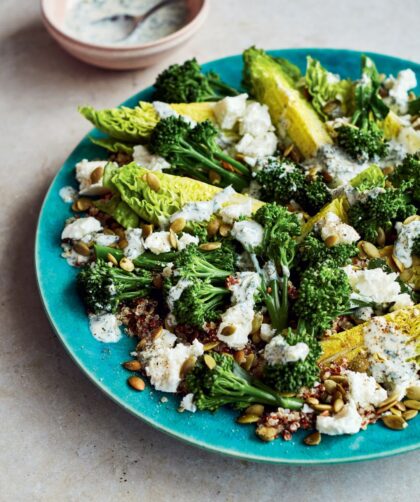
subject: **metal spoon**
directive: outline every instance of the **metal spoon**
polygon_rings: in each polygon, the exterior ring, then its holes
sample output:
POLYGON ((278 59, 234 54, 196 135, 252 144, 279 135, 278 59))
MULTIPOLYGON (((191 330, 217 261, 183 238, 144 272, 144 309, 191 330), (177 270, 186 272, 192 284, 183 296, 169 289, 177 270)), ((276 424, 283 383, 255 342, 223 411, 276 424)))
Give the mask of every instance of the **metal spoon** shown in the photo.
POLYGON ((157 11, 163 7, 180 0, 163 0, 157 4, 144 13, 140 15, 135 16, 130 14, 117 14, 110 16, 105 17, 95 21, 91 23, 94 24, 100 23, 106 21, 110 21, 114 22, 119 21, 123 21, 131 23, 131 27, 127 34, 123 37, 117 41, 123 40, 129 37, 143 22, 157 11))

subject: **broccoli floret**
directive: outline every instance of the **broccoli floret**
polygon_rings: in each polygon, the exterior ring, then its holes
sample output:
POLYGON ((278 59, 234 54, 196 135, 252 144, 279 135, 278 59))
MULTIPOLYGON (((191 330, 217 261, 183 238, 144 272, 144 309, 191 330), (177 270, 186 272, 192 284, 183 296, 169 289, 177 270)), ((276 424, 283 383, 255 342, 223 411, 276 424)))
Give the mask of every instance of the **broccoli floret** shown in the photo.
POLYGON ((362 161, 385 157, 388 151, 388 142, 385 141, 383 132, 375 122, 366 120, 360 128, 352 124, 343 125, 337 129, 337 143, 342 148, 355 160, 362 161))
POLYGON ((316 267, 327 261, 334 264, 337 267, 342 267, 350 263, 352 257, 356 256, 360 250, 353 244, 349 244, 341 243, 331 247, 327 247, 323 241, 313 234, 309 234, 302 242, 299 246, 296 258, 296 268, 300 271, 306 270, 307 268, 316 267))
MULTIPOLYGON (((146 252, 138 256, 136 259, 132 260, 135 266, 139 268, 148 270, 159 271, 166 267, 171 262, 175 259, 178 253, 174 251, 172 252, 162 253, 158 255, 146 251, 146 252)), ((95 244, 94 249, 97 260, 109 261, 108 256, 111 255, 119 261, 124 257, 124 253, 121 250, 95 244)))
POLYGON ((264 229, 263 239, 261 245, 251 255, 255 266, 261 277, 262 289, 262 295, 271 319, 272 327, 280 331, 287 327, 288 315, 288 282, 290 275, 290 268, 295 256, 296 244, 295 237, 299 235, 301 230, 297 216, 281 206, 274 204, 266 204, 256 212, 254 218, 264 229), (281 270, 282 278, 274 277, 267 279, 264 273, 260 269, 256 255, 263 257, 267 261, 273 262, 277 270, 281 270))
POLYGON ((303 402, 298 398, 285 398, 280 396, 272 389, 252 377, 236 363, 230 355, 211 353, 199 358, 193 370, 187 374, 185 382, 188 392, 194 393, 194 401, 198 409, 214 411, 225 405, 230 405, 236 408, 243 408, 253 403, 269 405, 291 409, 301 409, 303 402))
POLYGON ((264 369, 264 381, 279 391, 291 391, 295 392, 304 387, 312 387, 319 377, 320 372, 317 361, 322 352, 320 344, 313 334, 305 330, 302 326, 298 326, 297 330, 293 331, 289 328, 285 338, 288 344, 293 346, 299 343, 305 343, 309 348, 309 352, 305 359, 294 362, 283 364, 266 365, 264 369))
POLYGON ((315 214, 326 204, 331 201, 331 195, 326 184, 319 178, 312 180, 308 180, 303 169, 299 166, 288 160, 284 160, 273 157, 266 159, 261 169, 257 171, 255 179, 261 186, 264 200, 270 201, 274 201, 280 204, 286 204, 292 199, 301 205, 302 208, 310 214, 315 214))
POLYGON ((302 275, 300 284, 298 290, 298 297, 294 306, 294 309, 300 321, 304 322, 306 326, 311 326, 317 335, 321 335, 323 331, 331 327, 331 323, 337 316, 342 315, 348 312, 350 308, 350 300, 351 288, 346 273, 341 269, 335 267, 333 263, 327 262, 316 267, 308 268, 302 275))
POLYGON ((226 96, 230 96, 239 95, 238 91, 221 81, 219 76, 215 72, 203 73, 199 64, 195 58, 185 62, 181 65, 175 64, 165 70, 158 76, 154 85, 155 88, 154 99, 169 103, 181 103, 200 102, 218 100, 226 96))
POLYGON ((416 213, 416 207, 409 203, 409 195, 407 195, 407 184, 402 184, 400 188, 395 189, 389 188, 383 192, 374 197, 369 197, 364 201, 358 201, 350 207, 348 214, 350 224, 358 231, 362 238, 371 242, 376 242, 378 227, 380 227, 386 232, 392 229, 394 225, 397 221, 404 221, 407 217, 416 213))
POLYGON ((205 259, 214 266, 220 269, 228 271, 232 274, 236 271, 237 255, 233 243, 230 241, 225 239, 222 243, 221 247, 217 249, 210 251, 200 251, 205 259))
POLYGON ((230 295, 230 291, 226 288, 222 287, 214 286, 209 279, 204 280, 196 279, 192 279, 189 286, 183 291, 179 299, 174 302, 174 307, 173 312, 178 322, 182 324, 187 324, 201 328, 205 322, 216 321, 220 318, 222 308, 226 299, 230 295))
POLYGON ((205 222, 188 222, 187 226, 188 232, 189 233, 194 236, 198 237, 200 243, 204 243, 208 241, 207 223, 205 222))
POLYGON ((79 273, 77 280, 78 289, 88 310, 96 313, 105 312, 115 312, 121 303, 134 298, 143 297, 149 294, 152 284, 152 273, 146 270, 137 270, 130 272, 111 266, 103 260, 99 260, 84 268, 79 273))
MULTIPOLYGON (((220 158, 220 149, 214 141, 215 128, 200 124, 193 128, 181 117, 169 117, 159 122, 152 133, 149 147, 152 153, 158 154, 166 159, 178 173, 198 179, 204 182, 209 182, 209 172, 214 171, 221 177, 220 185, 225 187, 231 185, 238 191, 242 191, 248 184, 250 175, 246 167, 241 165, 243 174, 248 172, 246 176, 227 170, 215 159, 220 158), (204 143, 206 131, 210 136, 207 143, 204 143), (197 143, 197 134, 201 137, 202 143, 197 143)), ((239 163, 223 153, 224 160, 233 166, 239 163)))
POLYGON ((407 155, 401 164, 397 166, 394 172, 389 178, 394 187, 400 187, 408 182, 410 186, 407 191, 413 203, 418 204, 420 203, 420 154, 414 154, 412 155, 407 155))
POLYGON ((199 250, 197 246, 192 244, 188 246, 178 254, 175 260, 175 268, 179 276, 186 279, 195 279, 193 278, 208 279, 212 281, 212 282, 223 281, 234 272, 234 268, 229 268, 229 263, 225 264, 223 269, 207 260, 207 256, 211 258, 211 252, 205 254, 199 250))

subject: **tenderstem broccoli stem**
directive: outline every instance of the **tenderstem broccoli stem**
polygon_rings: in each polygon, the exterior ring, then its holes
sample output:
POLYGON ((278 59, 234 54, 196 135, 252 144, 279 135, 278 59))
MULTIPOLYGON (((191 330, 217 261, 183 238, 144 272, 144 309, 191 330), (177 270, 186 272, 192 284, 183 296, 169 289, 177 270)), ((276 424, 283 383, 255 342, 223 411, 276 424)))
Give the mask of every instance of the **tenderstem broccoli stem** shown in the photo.
POLYGON ((217 150, 214 154, 215 157, 228 163, 233 167, 246 176, 249 176, 249 172, 248 168, 241 163, 242 162, 237 161, 224 153, 225 152, 217 150))

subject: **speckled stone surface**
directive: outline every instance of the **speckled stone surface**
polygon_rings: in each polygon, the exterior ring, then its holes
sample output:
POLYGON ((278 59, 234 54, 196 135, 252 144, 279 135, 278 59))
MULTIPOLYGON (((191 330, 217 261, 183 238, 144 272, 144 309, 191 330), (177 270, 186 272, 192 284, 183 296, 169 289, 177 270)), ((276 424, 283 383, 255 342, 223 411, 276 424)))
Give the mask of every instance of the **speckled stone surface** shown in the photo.
MULTIPOLYGON (((0 6, 0 193, 2 208, 0 215, 1 263, 0 286, 0 501, 67 501, 208 500, 235 501, 244 500, 351 501, 414 501, 418 495, 418 453, 368 463, 314 468, 279 467, 254 464, 222 457, 187 446, 152 429, 130 416, 101 394, 73 364, 52 332, 40 303, 33 270, 33 240, 38 211, 44 194, 57 169, 90 126, 77 115, 76 106, 86 102, 99 107, 118 103, 152 82, 156 72, 171 61, 164 62, 161 67, 130 73, 112 73, 88 67, 62 52, 43 30, 36 0, 2 0, 0 6)), ((316 46, 349 48, 382 52, 414 60, 419 58, 418 22, 420 17, 420 3, 416 0, 398 3, 391 0, 287 1, 213 0, 210 16, 203 30, 186 46, 170 58, 178 62, 192 56, 204 61, 239 52, 252 43, 269 48, 316 46)))

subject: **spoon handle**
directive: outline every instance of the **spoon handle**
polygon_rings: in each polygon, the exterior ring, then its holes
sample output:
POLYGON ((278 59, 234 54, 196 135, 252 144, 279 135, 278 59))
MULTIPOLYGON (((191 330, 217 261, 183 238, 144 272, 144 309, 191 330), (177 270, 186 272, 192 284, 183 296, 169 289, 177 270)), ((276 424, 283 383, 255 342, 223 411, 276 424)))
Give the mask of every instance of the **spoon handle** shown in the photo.
POLYGON ((144 13, 138 16, 133 16, 134 26, 133 31, 135 30, 140 23, 144 21, 153 14, 160 9, 165 6, 180 0, 163 0, 157 4, 144 13))

